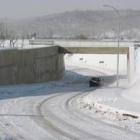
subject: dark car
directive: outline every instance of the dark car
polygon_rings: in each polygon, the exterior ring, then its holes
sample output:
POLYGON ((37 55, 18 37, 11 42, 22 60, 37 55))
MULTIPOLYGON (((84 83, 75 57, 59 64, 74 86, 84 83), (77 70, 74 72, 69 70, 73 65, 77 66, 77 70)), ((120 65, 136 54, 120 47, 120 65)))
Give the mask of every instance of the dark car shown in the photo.
POLYGON ((103 85, 103 79, 100 77, 92 77, 89 82, 89 87, 99 87, 103 85))

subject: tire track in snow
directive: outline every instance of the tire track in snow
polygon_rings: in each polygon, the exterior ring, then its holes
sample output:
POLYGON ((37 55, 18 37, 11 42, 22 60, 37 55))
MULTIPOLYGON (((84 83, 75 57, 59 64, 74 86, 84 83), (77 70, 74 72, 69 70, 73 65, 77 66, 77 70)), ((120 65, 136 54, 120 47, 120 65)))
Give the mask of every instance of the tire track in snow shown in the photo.
MULTIPOLYGON (((77 139, 79 138, 69 135, 69 133, 64 132, 66 131, 61 130, 57 127, 54 125, 53 124, 51 121, 50 122, 48 118, 47 120, 45 115, 44 117, 41 111, 41 107, 47 102, 53 98, 58 97, 56 96, 60 96, 59 95, 52 97, 51 97, 44 100, 38 105, 37 110, 38 112, 36 113, 42 116, 41 120, 37 120, 40 121, 42 121, 38 123, 44 122, 40 125, 46 124, 43 126, 46 128, 47 132, 49 128, 51 132, 52 131, 55 132, 54 131, 58 133, 58 134, 55 135, 58 137, 61 135, 62 136, 61 139, 64 137, 65 139, 65 137, 69 139, 77 139)), ((80 81, 78 80, 82 78, 79 77, 76 77, 74 74, 74 77, 71 79, 74 79, 74 81, 80 81)), ((98 137, 95 135, 93 136, 96 138, 98 137)), ((99 139, 103 139, 99 137, 98 138, 99 139)), ((99 72, 98 72, 99 74, 101 73, 99 72)), ((54 133, 52 134, 54 135, 54 133)))
MULTIPOLYGON (((88 122, 90 125, 95 123, 92 123, 92 121, 93 121, 97 123, 97 124, 101 126, 99 130, 100 132, 101 127, 106 127, 111 130, 115 132, 115 134, 113 132, 112 134, 112 138, 116 133, 117 133, 116 137, 115 139, 117 140, 119 136, 118 133, 119 135, 119 133, 123 135, 123 138, 128 139, 131 137, 131 138, 133 137, 136 139, 134 140, 139 140, 139 136, 140 136, 139 134, 125 129, 111 124, 105 123, 97 119, 93 118, 90 117, 82 113, 79 114, 77 111, 77 109, 73 114, 73 108, 72 111, 71 111, 71 107, 74 105, 70 106, 70 105, 73 99, 78 98, 79 98, 78 96, 82 94, 80 93, 76 93, 76 96, 75 94, 71 97, 69 99, 69 95, 68 98, 66 101, 66 105, 65 106, 69 109, 67 110, 71 112, 72 112, 73 116, 77 116, 77 117, 79 120, 88 122), (87 118, 85 119, 82 118, 87 118), (127 133, 128 135, 125 134, 127 133), (114 131, 118 131, 116 132, 114 131)), ((52 102, 58 99, 57 98, 57 97, 62 96, 64 96, 64 94, 59 94, 61 95, 54 96, 50 98, 44 100, 41 104, 39 108, 40 112, 41 112, 41 106, 46 103, 50 101, 48 100, 52 100, 52 102)), ((46 117, 42 116, 44 117, 44 122, 46 121, 46 117)), ((86 93, 83 92, 82 96, 84 94, 89 94, 85 92, 86 93)), ((54 125, 52 129, 54 130, 54 127, 57 127, 55 126, 54 125)), ((98 139, 96 135, 95 134, 96 139, 98 139)), ((41 115, 43 115, 42 112, 41 115)), ((107 132, 110 133, 110 131, 107 132)), ((100 137, 99 139, 101 139, 100 137)), ((59 101, 60 103, 60 100, 59 101)), ((104 137, 103 138, 104 140, 104 137)))
POLYGON ((13 128, 12 125, 9 129, 10 124, 9 123, 9 119, 8 121, 5 117, 5 113, 3 111, 3 106, 5 105, 3 105, 4 104, 8 104, 7 103, 6 99, 4 102, 1 103, 3 103, 1 106, 0 104, 0 107, 2 107, 1 112, 2 110, 2 113, 0 118, 0 122, 1 126, 5 129, 1 131, 4 132, 2 133, 7 135, 8 138, 9 136, 9 140, 11 137, 11 139, 15 138, 13 139, 17 138, 22 140, 25 139, 16 132, 13 132, 13 128), (6 133, 5 131, 6 129, 6 133))
POLYGON ((17 122, 15 124, 14 120, 11 119, 14 117, 20 117, 22 117, 17 115, 17 116, 16 115, 18 110, 15 110, 14 109, 14 107, 15 105, 19 106, 18 107, 20 106, 18 105, 17 104, 21 103, 19 102, 27 101, 27 98, 22 98, 24 99, 19 98, 21 99, 14 99, 14 100, 12 99, 8 100, 3 106, 2 110, 2 114, 4 115, 5 120, 8 125, 7 127, 6 125, 7 128, 10 127, 9 130, 10 128, 12 133, 17 135, 19 139, 20 136, 22 140, 23 139, 24 139, 28 140, 27 139, 31 140, 35 138, 34 137, 23 129, 22 127, 18 127, 20 126, 16 124, 17 122), (14 113, 9 113, 12 111, 13 111, 14 110, 14 111, 14 113), (26 135, 26 139, 25 137, 26 135))
MULTIPOLYGON (((81 140, 81 136, 83 135, 84 136, 85 134, 89 136, 91 138, 92 136, 92 140, 101 140, 101 139, 103 140, 103 138, 101 138, 98 136, 88 133, 77 127, 68 123, 65 123, 66 125, 73 128, 71 131, 73 131, 73 129, 79 134, 81 134, 80 139, 79 136, 75 137, 71 135, 73 134, 70 134, 64 130, 59 128, 60 126, 59 127, 55 125, 54 126, 54 122, 51 122, 48 117, 46 119, 46 116, 44 116, 41 110, 42 106, 47 102, 48 102, 53 99, 53 100, 57 100, 54 98, 65 95, 63 94, 59 94, 61 95, 56 95, 52 97, 46 99, 42 101, 38 107, 39 114, 42 115, 42 120, 41 120, 45 125, 46 123, 47 127, 51 128, 51 130, 57 133, 63 137, 66 137, 64 138, 75 140, 75 139, 77 140, 77 139, 81 140), (84 135, 82 134, 85 133, 84 135)), ((48 109, 47 112, 48 113, 52 114, 50 113, 52 112, 48 112, 48 109)), ((58 136, 57 134, 56 136, 58 136)), ((61 137, 60 139, 62 139, 61 137)))
POLYGON ((36 125, 37 124, 33 122, 35 121, 32 121, 35 116, 35 118, 39 116, 37 116, 31 113, 29 109, 30 109, 29 107, 32 100, 36 99, 35 101, 39 101, 36 98, 37 97, 24 97, 24 99, 20 100, 22 99, 14 99, 14 103, 12 107, 10 104, 11 104, 10 101, 8 107, 9 112, 11 115, 11 116, 7 116, 7 120, 9 120, 12 126, 13 125, 16 129, 16 126, 18 130, 19 128, 19 132, 21 131, 23 136, 26 136, 25 140, 39 140, 37 139, 45 140, 47 139, 52 140, 52 137, 48 136, 49 134, 44 131, 43 130, 43 129, 36 125), (12 118, 16 116, 12 116, 12 113, 13 114, 17 114, 16 118, 12 118), (22 127, 19 127, 19 123, 20 125, 22 127), (19 113, 19 117, 18 115, 19 113), (20 120, 19 118, 20 116, 20 120))
POLYGON ((72 135, 71 135, 63 130, 62 130, 58 127, 56 126, 43 115, 41 111, 42 106, 48 101, 56 96, 56 94, 54 97, 50 97, 42 101, 39 105, 37 109, 39 115, 42 116, 40 120, 44 125, 43 125, 46 129, 51 131, 51 134, 53 131, 53 136, 54 134, 57 138, 58 140, 58 138, 62 140, 62 139, 66 140, 64 139, 77 140, 81 140, 79 138, 72 135))
MULTIPOLYGON (((123 133, 125 139, 129 139, 130 137, 133 138, 134 136, 135 140, 137 140, 135 139, 139 140, 140 134, 140 133, 134 132, 128 129, 123 128, 115 125, 106 123, 100 120, 93 117, 88 116, 87 114, 83 113, 77 108, 76 104, 75 104, 77 99, 82 96, 84 96, 90 93, 86 92, 88 93, 84 92, 86 93, 83 92, 82 94, 80 93, 76 94, 78 95, 73 96, 66 101, 66 105, 65 105, 66 107, 69 111, 70 112, 75 116, 77 116, 81 121, 85 121, 90 123, 91 125, 93 121, 97 123, 99 125, 106 127, 108 127, 108 129, 112 129, 112 130, 114 129, 115 131, 113 132, 118 131, 120 132, 117 134, 121 134, 123 133), (127 133, 128 135, 125 134, 127 133)), ((116 134, 112 135, 115 136, 115 135, 116 134)), ((116 140, 118 139, 117 137, 116 140)), ((93 124, 94 126, 94 123, 93 124)))

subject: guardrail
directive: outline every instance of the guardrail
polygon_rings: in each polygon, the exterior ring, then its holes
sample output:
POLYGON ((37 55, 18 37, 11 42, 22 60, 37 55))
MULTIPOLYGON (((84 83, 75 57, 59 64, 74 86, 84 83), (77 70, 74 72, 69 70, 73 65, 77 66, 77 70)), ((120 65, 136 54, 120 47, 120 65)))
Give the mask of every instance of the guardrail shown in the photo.
MULTIPOLYGON (((85 41, 81 40, 59 40, 55 39, 57 40, 53 39, 55 40, 43 39, 35 39, 33 40, 29 40, 29 45, 55 45, 55 44, 59 45, 63 47, 64 46, 77 46, 81 47, 85 46, 89 47, 87 46, 91 47, 89 46, 95 47, 93 46, 97 47, 101 47, 99 46, 106 47, 104 46, 108 47, 117 46, 117 41, 100 41, 84 40, 85 41)), ((120 44, 121 47, 125 46, 129 46, 140 47, 140 42, 138 41, 121 41, 120 44)))
POLYGON ((50 40, 42 40, 38 39, 40 40, 37 39, 35 40, 29 40, 29 45, 54 45, 54 41, 50 40))

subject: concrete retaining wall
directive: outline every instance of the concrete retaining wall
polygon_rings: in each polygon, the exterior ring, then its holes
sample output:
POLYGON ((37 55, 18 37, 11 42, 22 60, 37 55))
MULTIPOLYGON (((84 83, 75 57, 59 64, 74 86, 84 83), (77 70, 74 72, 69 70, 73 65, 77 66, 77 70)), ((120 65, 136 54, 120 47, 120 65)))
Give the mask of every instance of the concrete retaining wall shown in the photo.
POLYGON ((37 83, 38 83, 50 81, 55 81, 60 79, 63 75, 65 67, 64 66, 64 61, 63 56, 62 54, 58 54, 58 46, 54 46, 52 47, 48 47, 29 49, 16 49, 0 50, 0 85, 22 84, 37 83))

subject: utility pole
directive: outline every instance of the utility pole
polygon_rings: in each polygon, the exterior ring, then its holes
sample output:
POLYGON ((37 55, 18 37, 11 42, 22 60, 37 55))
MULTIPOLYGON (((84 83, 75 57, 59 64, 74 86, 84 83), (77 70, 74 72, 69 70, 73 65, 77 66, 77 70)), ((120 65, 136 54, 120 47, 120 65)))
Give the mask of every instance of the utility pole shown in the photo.
POLYGON ((7 40, 7 18, 5 18, 5 28, 6 38, 7 40))
POLYGON ((117 13, 118 19, 118 29, 117 33, 118 41, 117 54, 117 85, 115 86, 119 87, 119 55, 120 41, 120 14, 119 9, 118 11, 115 7, 108 5, 103 5, 103 7, 111 8, 112 9, 117 13))

